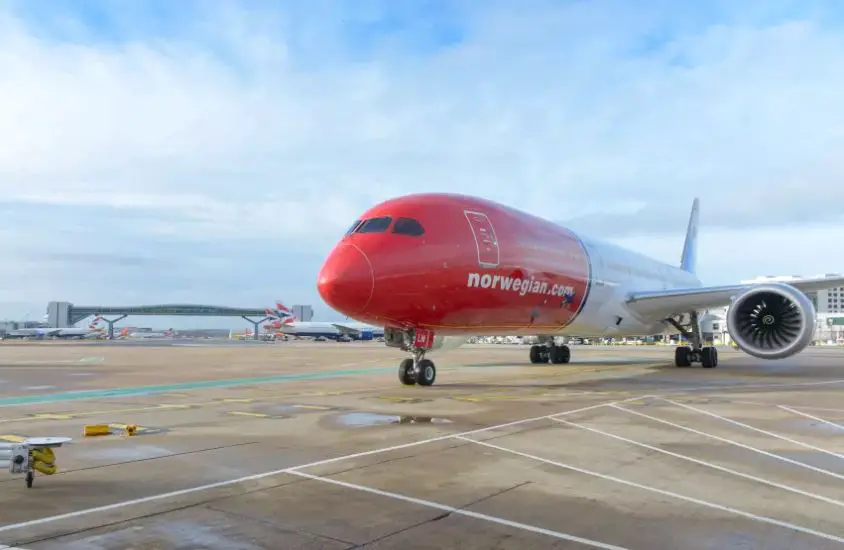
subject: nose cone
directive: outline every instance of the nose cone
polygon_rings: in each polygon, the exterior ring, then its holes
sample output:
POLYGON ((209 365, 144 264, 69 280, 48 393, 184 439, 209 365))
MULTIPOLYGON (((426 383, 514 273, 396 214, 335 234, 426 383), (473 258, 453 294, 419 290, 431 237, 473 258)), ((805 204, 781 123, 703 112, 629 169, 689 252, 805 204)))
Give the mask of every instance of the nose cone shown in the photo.
POLYGON ((328 305, 337 311, 348 315, 352 315, 363 312, 371 300, 374 289, 374 277, 371 264, 365 254, 356 246, 349 244, 340 244, 327 258, 319 273, 317 284, 319 294, 328 305))

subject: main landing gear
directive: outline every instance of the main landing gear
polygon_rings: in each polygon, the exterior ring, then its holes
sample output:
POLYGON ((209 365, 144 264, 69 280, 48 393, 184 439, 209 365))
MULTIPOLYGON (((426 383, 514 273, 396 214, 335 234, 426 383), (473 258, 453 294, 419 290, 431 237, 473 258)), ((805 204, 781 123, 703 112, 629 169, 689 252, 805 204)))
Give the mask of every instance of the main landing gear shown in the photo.
POLYGON ((689 367, 695 363, 699 363, 705 368, 713 368, 718 366, 718 356, 717 349, 711 346, 703 347, 697 312, 693 312, 690 317, 690 330, 673 319, 666 320, 682 333, 692 344, 692 346, 678 346, 675 350, 675 367, 689 367))
POLYGON ((717 349, 714 347, 703 347, 696 350, 688 346, 680 346, 675 349, 675 365, 678 367, 688 367, 695 363, 700 363, 705 368, 713 368, 718 366, 718 360, 717 349))
POLYGON ((551 341, 544 344, 532 345, 530 349, 529 355, 531 363, 535 364, 546 363, 550 362, 554 364, 566 364, 570 362, 571 354, 570 348, 566 345, 558 345, 551 341))

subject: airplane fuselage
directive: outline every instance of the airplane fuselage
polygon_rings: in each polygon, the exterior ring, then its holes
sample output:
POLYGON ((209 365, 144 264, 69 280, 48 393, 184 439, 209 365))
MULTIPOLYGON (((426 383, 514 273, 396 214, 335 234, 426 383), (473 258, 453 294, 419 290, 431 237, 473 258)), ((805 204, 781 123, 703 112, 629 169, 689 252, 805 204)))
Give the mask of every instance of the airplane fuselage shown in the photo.
POLYGON ((345 334, 353 339, 370 339, 375 335, 379 335, 383 336, 383 330, 376 327, 371 327, 357 323, 342 323, 343 327, 347 325, 356 332, 345 333, 335 324, 328 322, 307 322, 293 321, 295 322, 283 323, 278 327, 280 332, 287 335, 311 337, 322 337, 335 339, 345 334))
POLYGON ((323 266, 317 286, 328 304, 362 323, 405 329, 428 329, 440 335, 575 335, 588 337, 657 334, 667 329, 662 318, 642 318, 625 307, 625 297, 630 291, 700 287, 700 281, 691 273, 602 241, 586 238, 565 227, 514 209, 482 199, 457 195, 427 194, 409 196, 379 204, 361 216, 365 226, 349 233, 339 242, 323 266), (424 230, 411 235, 379 230, 373 219, 388 223, 393 228, 400 218, 412 220, 424 230))

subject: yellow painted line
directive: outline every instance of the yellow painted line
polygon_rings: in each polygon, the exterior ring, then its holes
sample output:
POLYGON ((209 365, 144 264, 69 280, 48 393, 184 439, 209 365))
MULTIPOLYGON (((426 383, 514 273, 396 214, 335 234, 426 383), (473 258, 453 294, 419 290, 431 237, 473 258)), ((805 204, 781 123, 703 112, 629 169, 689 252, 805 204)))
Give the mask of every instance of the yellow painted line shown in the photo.
POLYGON ((0 435, 0 440, 16 443, 23 443, 26 439, 26 438, 16 435, 0 435))
POLYGON ((452 399, 464 401, 475 402, 485 401, 504 400, 524 399, 532 396, 523 394, 522 395, 494 394, 486 395, 480 394, 482 395, 456 396, 452 397, 452 399))
POLYGON ((320 410, 331 410, 331 407, 320 406, 314 405, 294 405, 294 407, 299 408, 309 409, 320 410))
POLYGON ((378 396, 377 399, 378 399, 394 403, 416 403, 424 401, 431 401, 428 399, 414 397, 388 396, 378 396))
POLYGON ((60 414, 42 413, 44 414, 37 414, 33 415, 32 419, 57 420, 69 420, 74 417, 70 415, 60 414))
POLYGON ((242 411, 228 411, 228 414, 234 415, 245 416, 265 418, 271 415, 261 413, 257 413, 242 411))

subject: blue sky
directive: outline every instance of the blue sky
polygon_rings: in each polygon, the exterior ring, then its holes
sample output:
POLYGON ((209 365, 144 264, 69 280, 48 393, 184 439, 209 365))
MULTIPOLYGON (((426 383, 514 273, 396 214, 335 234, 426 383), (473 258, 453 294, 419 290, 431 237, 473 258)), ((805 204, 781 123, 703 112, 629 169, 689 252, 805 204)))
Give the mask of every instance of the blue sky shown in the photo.
MULTIPOLYGON (((395 195, 426 190, 454 190, 498 200, 672 262, 678 261, 691 198, 702 196, 700 270, 706 282, 725 283, 762 274, 843 271, 844 263, 831 244, 842 241, 841 187, 844 110, 844 36, 840 7, 834 2, 631 2, 314 0, 293 2, 109 1, 4 2, 0 8, 0 214, 5 222, 0 228, 0 317, 40 317, 49 299, 85 304, 192 302, 251 307, 270 305, 274 299, 314 305, 318 318, 340 318, 320 303, 314 280, 323 257, 357 214, 372 204, 395 195)), ((240 321, 146 319, 130 322, 158 326, 242 326, 240 321)))

